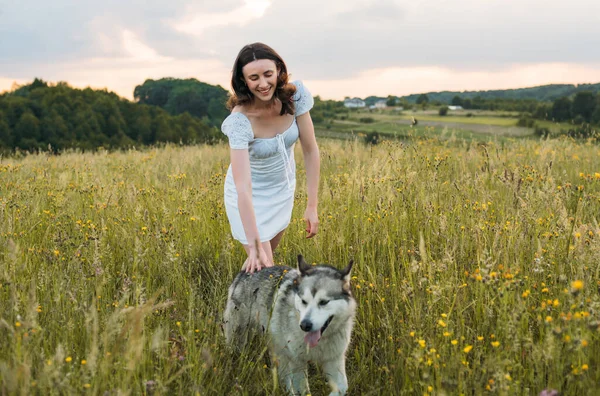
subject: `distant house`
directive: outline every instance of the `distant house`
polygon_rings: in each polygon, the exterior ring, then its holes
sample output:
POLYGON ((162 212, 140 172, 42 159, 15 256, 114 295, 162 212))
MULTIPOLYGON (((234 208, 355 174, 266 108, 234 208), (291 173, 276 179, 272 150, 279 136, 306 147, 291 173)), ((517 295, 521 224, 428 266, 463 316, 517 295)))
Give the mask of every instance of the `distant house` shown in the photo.
POLYGON ((374 108, 381 109, 383 109, 387 107, 386 100, 379 100, 374 104, 374 108))
POLYGON ((369 109, 383 109, 387 107, 386 102, 386 100, 380 100, 374 103, 374 104, 369 106, 369 109))
POLYGON ((348 108, 362 108, 366 106, 365 102, 361 99, 356 97, 354 98, 348 98, 344 100, 344 106, 348 108))
POLYGON ((448 109, 451 110, 463 110, 463 107, 461 106, 450 105, 449 107, 448 105, 448 109))

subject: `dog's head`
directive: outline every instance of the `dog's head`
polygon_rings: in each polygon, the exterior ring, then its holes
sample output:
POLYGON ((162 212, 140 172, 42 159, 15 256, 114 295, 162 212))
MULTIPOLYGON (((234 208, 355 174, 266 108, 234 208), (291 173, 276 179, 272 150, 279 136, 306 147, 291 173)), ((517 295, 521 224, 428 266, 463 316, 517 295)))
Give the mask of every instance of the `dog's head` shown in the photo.
POLYGON ((326 265, 312 266, 306 263, 303 257, 298 255, 298 269, 301 275, 297 281, 295 300, 295 306, 300 315, 299 327, 306 333, 304 340, 311 347, 316 346, 327 328, 338 328, 353 320, 356 308, 356 303, 350 291, 350 283, 353 260, 342 270, 326 265))

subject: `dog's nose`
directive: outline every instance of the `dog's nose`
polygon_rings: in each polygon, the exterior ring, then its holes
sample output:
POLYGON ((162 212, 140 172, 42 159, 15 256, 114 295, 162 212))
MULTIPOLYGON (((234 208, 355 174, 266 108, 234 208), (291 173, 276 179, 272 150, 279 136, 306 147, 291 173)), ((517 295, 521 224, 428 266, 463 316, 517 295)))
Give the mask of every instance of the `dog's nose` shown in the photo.
POLYGON ((301 321, 300 326, 302 330, 306 332, 310 332, 312 328, 312 322, 306 319, 305 319, 301 321))

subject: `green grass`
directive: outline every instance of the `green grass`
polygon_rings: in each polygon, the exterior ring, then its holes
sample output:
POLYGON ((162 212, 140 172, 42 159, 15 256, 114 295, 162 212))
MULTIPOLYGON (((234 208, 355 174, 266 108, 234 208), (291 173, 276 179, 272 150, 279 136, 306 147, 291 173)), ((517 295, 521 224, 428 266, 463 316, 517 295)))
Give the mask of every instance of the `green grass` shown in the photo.
POLYGON ((515 138, 528 138, 533 136, 533 129, 515 127, 518 119, 504 116, 492 116, 486 113, 474 117, 456 116, 440 116, 430 111, 396 113, 392 111, 361 111, 352 111, 346 119, 339 117, 316 125, 316 129, 320 136, 341 138, 345 137, 362 136, 371 132, 376 132, 391 138, 403 139, 420 138, 441 138, 445 139, 452 138, 484 142, 490 139, 500 142, 515 138), (413 127, 406 122, 414 117, 418 118, 419 124, 413 127), (373 121, 369 122, 360 121, 368 118, 373 121))
POLYGON ((566 131, 574 128, 575 126, 573 124, 565 122, 557 122, 542 120, 536 120, 535 123, 540 127, 548 128, 551 131, 549 132, 558 133, 562 131, 566 131))
POLYGON ((509 127, 515 126, 518 120, 515 118, 503 117, 481 116, 468 117, 464 116, 452 115, 443 116, 435 115, 420 115, 417 113, 413 114, 409 113, 405 113, 400 116, 402 119, 411 120, 414 115, 419 121, 432 121, 452 123, 478 124, 485 125, 493 125, 509 127))
POLYGON ((372 117, 379 121, 410 120, 414 117, 421 121, 430 121, 456 123, 490 125, 510 127, 515 126, 518 120, 518 115, 504 112, 499 112, 471 111, 467 110, 461 111, 451 111, 445 116, 440 116, 437 109, 433 110, 417 111, 406 110, 399 113, 393 110, 367 111, 363 110, 351 112, 350 119, 357 121, 363 117, 372 117), (467 112, 473 115, 470 117, 466 116, 467 112))
MULTIPOLYGON (((600 226, 600 148, 593 142, 514 140, 477 142, 447 137, 383 143, 369 148, 358 141, 320 141, 322 161, 320 204, 321 231, 315 239, 305 240, 302 217, 306 200, 301 152, 297 152, 299 182, 293 219, 275 256, 276 263, 292 265, 297 254, 302 253, 309 262, 324 262, 341 267, 354 257, 353 288, 359 309, 347 361, 350 394, 537 394, 548 387, 564 394, 594 394, 600 390, 600 293, 600 226)), ((243 249, 231 238, 222 199, 224 175, 229 159, 226 145, 207 147, 174 147, 115 153, 40 155, 0 159, 0 392, 4 394, 283 394, 274 384, 264 345, 257 344, 238 355, 227 349, 219 326, 228 286, 245 259, 243 249)), ((313 394, 327 394, 328 388, 318 370, 310 380, 313 394)))

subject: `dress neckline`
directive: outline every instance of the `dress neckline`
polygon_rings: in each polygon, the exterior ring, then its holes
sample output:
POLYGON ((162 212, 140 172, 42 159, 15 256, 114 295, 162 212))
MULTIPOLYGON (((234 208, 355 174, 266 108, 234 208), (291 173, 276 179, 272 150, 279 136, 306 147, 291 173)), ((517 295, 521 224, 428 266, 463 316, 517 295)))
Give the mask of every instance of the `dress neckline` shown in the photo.
POLYGON ((250 120, 244 113, 240 112, 236 112, 236 114, 241 114, 248 122, 250 126, 250 128, 252 132, 253 140, 272 140, 277 138, 278 136, 283 135, 292 129, 292 128, 296 122, 296 117, 297 116, 293 115, 293 119, 291 123, 288 128, 283 131, 279 133, 278 133, 272 137, 265 138, 255 137, 253 128, 250 120))

